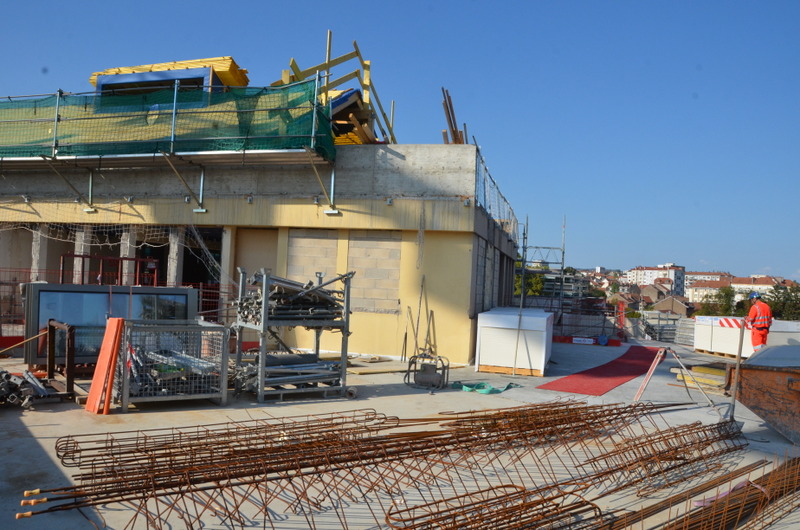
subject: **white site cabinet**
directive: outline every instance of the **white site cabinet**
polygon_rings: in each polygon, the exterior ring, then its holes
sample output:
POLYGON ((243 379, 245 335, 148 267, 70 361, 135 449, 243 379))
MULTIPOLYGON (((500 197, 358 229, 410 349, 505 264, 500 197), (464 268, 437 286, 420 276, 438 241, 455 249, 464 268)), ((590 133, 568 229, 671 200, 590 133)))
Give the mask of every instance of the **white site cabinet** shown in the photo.
POLYGON ((476 371, 523 375, 543 376, 552 352, 553 314, 539 309, 529 308, 523 309, 511 307, 502 307, 478 314, 476 365, 476 371))

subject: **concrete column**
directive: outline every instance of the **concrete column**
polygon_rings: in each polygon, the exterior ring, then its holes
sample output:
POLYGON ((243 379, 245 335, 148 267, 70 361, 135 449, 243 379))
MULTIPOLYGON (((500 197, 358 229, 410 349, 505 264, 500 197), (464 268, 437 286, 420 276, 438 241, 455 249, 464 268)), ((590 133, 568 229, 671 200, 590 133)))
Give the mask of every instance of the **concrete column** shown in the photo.
MULTIPOLYGON (((74 250, 75 255, 90 255, 90 246, 93 234, 93 230, 91 226, 86 225, 79 231, 75 233, 74 250)), ((73 261, 73 283, 78 284, 93 283, 89 276, 89 260, 85 260, 76 257, 73 261)))
POLYGON ((185 227, 174 227, 170 229, 169 240, 169 250, 167 276, 166 281, 166 285, 171 286, 177 286, 182 283, 183 263, 183 259, 185 242, 185 227))
POLYGON ((31 255, 31 260, 30 281, 48 280, 46 270, 48 266, 48 253, 50 245, 50 240, 47 236, 49 233, 49 225, 45 223, 40 223, 37 228, 32 234, 31 255))
MULTIPOLYGON (((136 258, 136 246, 138 234, 138 227, 132 226, 121 234, 120 243, 120 258, 136 258)), ((136 262, 127 260, 122 262, 122 272, 121 285, 134 285, 136 281, 135 275, 136 269, 136 262)))
POLYGON ((220 275, 220 283, 224 284, 231 281, 238 282, 238 274, 235 268, 235 258, 236 248, 237 226, 224 226, 222 235, 220 264, 221 268, 220 275))
MULTIPOLYGON (((0 248, 8 249, 19 248, 15 246, 15 235, 13 230, 0 230, 0 248)), ((0 255, 0 268, 11 268, 10 264, 11 256, 11 252, 7 252, 0 255)))
POLYGON ((221 266, 220 277, 220 307, 225 308, 232 299, 236 299, 238 292, 238 273, 235 268, 235 262, 237 231, 237 227, 233 226, 225 226, 222 233, 220 265, 221 266), (233 285, 225 285, 231 283, 233 285))

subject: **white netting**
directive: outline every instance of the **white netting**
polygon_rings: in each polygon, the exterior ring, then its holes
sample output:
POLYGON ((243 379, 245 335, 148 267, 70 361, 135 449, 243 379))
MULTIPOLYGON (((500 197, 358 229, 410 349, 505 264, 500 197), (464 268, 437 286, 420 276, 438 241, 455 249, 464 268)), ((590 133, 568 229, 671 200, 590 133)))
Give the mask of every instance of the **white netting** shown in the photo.
POLYGON ((172 244, 181 244, 207 268, 212 278, 221 283, 235 283, 231 277, 223 274, 219 260, 208 247, 200 230, 196 227, 191 225, 185 228, 185 238, 170 238, 170 233, 179 227, 152 225, 110 224, 83 224, 55 223, 43 225, 35 223, 0 223, 0 232, 6 231, 23 230, 34 233, 44 238, 67 243, 74 243, 78 234, 82 235, 82 243, 88 254, 103 247, 107 249, 120 245, 125 233, 132 233, 136 236, 127 238, 130 246, 137 248, 153 248, 166 247, 172 244))
POLYGON ((214 279, 218 282, 232 284, 236 283, 229 275, 225 274, 220 263, 213 254, 205 243, 203 238, 197 229, 194 225, 187 226, 187 239, 192 239, 196 245, 186 245, 190 252, 198 258, 200 262, 204 264, 214 279), (201 256, 196 252, 199 250, 201 256))
POLYGON ((34 223, 0 223, 0 231, 26 230, 32 233, 39 233, 41 237, 64 242, 74 242, 76 233, 84 232, 89 236, 85 238, 85 245, 91 247, 113 246, 119 244, 123 233, 133 230, 137 235, 135 242, 131 237, 130 245, 139 248, 148 247, 161 247, 169 245, 169 238, 170 226, 153 226, 110 224, 96 224, 92 225, 76 224, 53 224, 41 225, 34 223))

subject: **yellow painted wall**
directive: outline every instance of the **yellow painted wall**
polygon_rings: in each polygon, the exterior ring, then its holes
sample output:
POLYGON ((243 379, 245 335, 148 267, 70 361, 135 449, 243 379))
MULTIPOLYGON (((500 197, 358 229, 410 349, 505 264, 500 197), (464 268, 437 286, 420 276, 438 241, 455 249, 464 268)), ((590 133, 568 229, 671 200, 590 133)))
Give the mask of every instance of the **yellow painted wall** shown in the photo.
MULTIPOLYGON (((330 207, 314 205, 311 200, 283 198, 281 204, 270 198, 256 197, 253 204, 235 198, 212 198, 205 202, 207 213, 193 213, 195 205, 161 199, 140 199, 131 204, 97 205, 97 213, 85 213, 81 204, 61 202, 41 203, 19 206, 25 210, 14 212, 17 221, 26 219, 82 223, 114 223, 224 226, 233 228, 232 263, 226 275, 238 282, 236 267, 245 267, 249 276, 262 267, 271 268, 274 275, 287 278, 289 234, 293 227, 317 230, 335 230, 338 235, 336 262, 337 273, 348 273, 348 240, 353 231, 393 231, 402 233, 397 312, 354 312, 351 317, 348 351, 354 353, 401 357, 405 341, 407 357, 414 354, 414 330, 418 325, 416 341, 420 348, 425 347, 425 335, 429 332, 433 351, 448 358, 451 363, 468 363, 471 355, 472 323, 469 317, 474 245, 474 207, 465 207, 462 200, 431 200, 396 198, 391 206, 381 199, 349 199, 337 204, 340 215, 325 215, 324 210, 330 207)), ((303 329, 282 330, 282 337, 295 347, 313 348, 313 334, 303 329)), ((339 351, 341 344, 341 334, 324 332, 320 348, 327 351, 339 351)), ((256 340, 257 336, 247 332, 246 340, 256 340)))
MULTIPOLYGON (((354 353, 401 357, 405 341, 407 357, 414 355, 415 330, 418 326, 416 341, 420 348, 425 347, 425 338, 428 331, 434 353, 447 357, 451 363, 469 363, 471 351, 471 321, 469 317, 469 305, 472 256, 472 234, 427 231, 420 239, 419 232, 405 231, 401 247, 400 311, 395 314, 354 312, 351 317, 348 351, 354 353)), ((341 345, 341 334, 327 332, 322 335, 321 348, 328 351, 338 351, 341 345)), ((313 333, 295 329, 294 334, 298 347, 313 348, 313 333)))
POLYGON ((37 201, 33 203, 16 205, 12 208, 0 208, 0 222, 43 222, 105 224, 181 225, 254 227, 316 227, 330 229, 369 229, 388 230, 397 229, 416 230, 422 226, 428 230, 450 230, 470 232, 474 229, 472 208, 464 207, 460 200, 438 201, 398 198, 389 207, 384 200, 366 199, 347 199, 337 203, 338 215, 325 215, 330 206, 313 204, 311 199, 257 197, 250 204, 240 198, 211 198, 204 201, 205 213, 196 213, 197 204, 173 200, 142 197, 129 204, 122 201, 94 203, 95 213, 86 213, 84 204, 73 202, 37 201))
MULTIPOLYGON (((239 228, 237 232, 234 256, 235 266, 244 268, 249 276, 256 272, 261 268, 267 269, 274 274, 277 269, 278 259, 278 247, 279 229, 272 229, 239 228)), ((238 282, 238 276, 231 275, 234 280, 238 282)))

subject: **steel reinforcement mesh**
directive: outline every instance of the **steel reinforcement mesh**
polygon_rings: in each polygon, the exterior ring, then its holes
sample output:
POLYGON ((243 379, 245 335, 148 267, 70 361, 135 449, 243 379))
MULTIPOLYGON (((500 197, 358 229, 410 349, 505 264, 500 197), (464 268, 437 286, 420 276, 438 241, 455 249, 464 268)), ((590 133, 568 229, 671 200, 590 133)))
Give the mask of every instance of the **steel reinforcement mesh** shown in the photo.
MULTIPOLYGON (((56 452, 63 465, 74 469, 71 485, 24 491, 21 506, 32 506, 16 518, 79 508, 98 508, 107 527, 167 529, 174 528, 353 529, 481 529, 490 528, 587 529, 660 528, 652 518, 677 520, 677 506, 689 500, 685 493, 713 495, 713 490, 757 468, 741 465, 735 454, 747 444, 734 422, 669 426, 658 411, 683 405, 623 404, 590 405, 585 402, 565 400, 492 410, 442 413, 426 418, 397 418, 369 409, 114 433, 71 434, 56 440, 56 452)), ((765 488, 791 496, 799 489, 796 465, 779 479, 751 489, 750 505, 765 488)), ((713 507, 703 520, 737 520, 740 506, 713 507)), ((695 524, 673 528, 722 528, 695 524)))
POLYGON ((310 146, 330 161, 335 157, 328 107, 315 105, 315 82, 309 81, 278 87, 261 87, 231 88, 223 92, 194 87, 180 90, 166 89, 140 94, 106 92, 86 94, 59 93, 47 96, 10 97, 0 101, 0 157, 79 156, 96 156, 215 151, 268 150, 302 149, 310 146))

